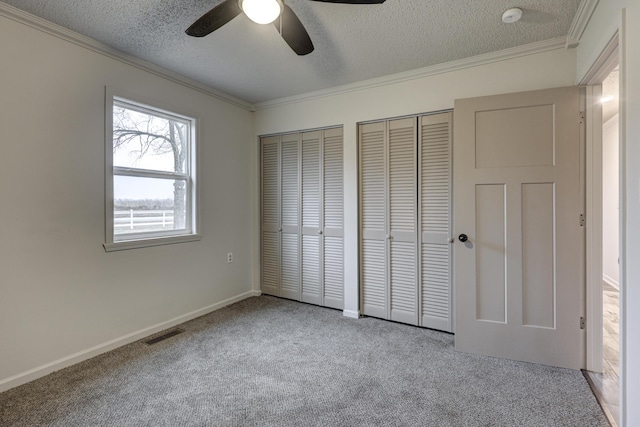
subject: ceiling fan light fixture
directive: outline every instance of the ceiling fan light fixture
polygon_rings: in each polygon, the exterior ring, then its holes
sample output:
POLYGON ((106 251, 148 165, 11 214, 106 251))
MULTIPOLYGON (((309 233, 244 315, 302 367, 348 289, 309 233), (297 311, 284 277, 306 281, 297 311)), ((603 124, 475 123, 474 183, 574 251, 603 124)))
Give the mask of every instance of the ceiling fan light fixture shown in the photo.
POLYGON ((268 24, 274 22, 282 12, 283 5, 281 0, 240 0, 240 7, 249 19, 259 24, 268 24))

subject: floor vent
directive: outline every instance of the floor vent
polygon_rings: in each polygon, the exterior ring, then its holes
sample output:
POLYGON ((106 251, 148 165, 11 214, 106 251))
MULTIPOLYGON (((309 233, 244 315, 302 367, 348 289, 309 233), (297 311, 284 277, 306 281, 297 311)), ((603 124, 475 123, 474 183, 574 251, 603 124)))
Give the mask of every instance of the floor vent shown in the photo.
POLYGON ((152 345, 165 340, 172 337, 182 333, 185 331, 183 330, 178 328, 167 332, 161 335, 148 340, 145 340, 144 343, 148 345, 152 345))

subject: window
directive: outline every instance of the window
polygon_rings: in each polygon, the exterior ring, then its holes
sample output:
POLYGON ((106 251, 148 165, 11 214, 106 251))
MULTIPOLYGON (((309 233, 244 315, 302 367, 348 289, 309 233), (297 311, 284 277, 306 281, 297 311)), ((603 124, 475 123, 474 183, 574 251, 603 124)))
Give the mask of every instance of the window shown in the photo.
POLYGON ((199 239, 196 228, 194 164, 195 160, 195 119, 108 94, 106 152, 107 165, 106 218, 106 242, 104 246, 107 251, 126 249, 195 240, 199 239))

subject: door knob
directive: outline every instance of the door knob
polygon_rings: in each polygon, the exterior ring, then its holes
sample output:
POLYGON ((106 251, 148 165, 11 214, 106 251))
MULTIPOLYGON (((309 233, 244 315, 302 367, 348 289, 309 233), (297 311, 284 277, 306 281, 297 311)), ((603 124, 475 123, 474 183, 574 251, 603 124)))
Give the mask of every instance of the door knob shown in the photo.
POLYGON ((318 230, 318 234, 321 235, 322 234, 322 230, 318 230))
POLYGON ((460 234, 458 237, 458 239, 459 241, 464 243, 465 242, 468 240, 468 236, 465 234, 460 234))

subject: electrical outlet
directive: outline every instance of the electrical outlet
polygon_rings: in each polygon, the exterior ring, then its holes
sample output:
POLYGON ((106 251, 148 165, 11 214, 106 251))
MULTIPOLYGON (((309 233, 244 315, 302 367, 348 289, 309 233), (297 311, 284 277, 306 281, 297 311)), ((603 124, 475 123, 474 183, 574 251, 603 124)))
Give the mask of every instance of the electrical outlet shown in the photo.
POLYGON ((233 253, 227 253, 227 263, 232 263, 233 261, 233 253))

